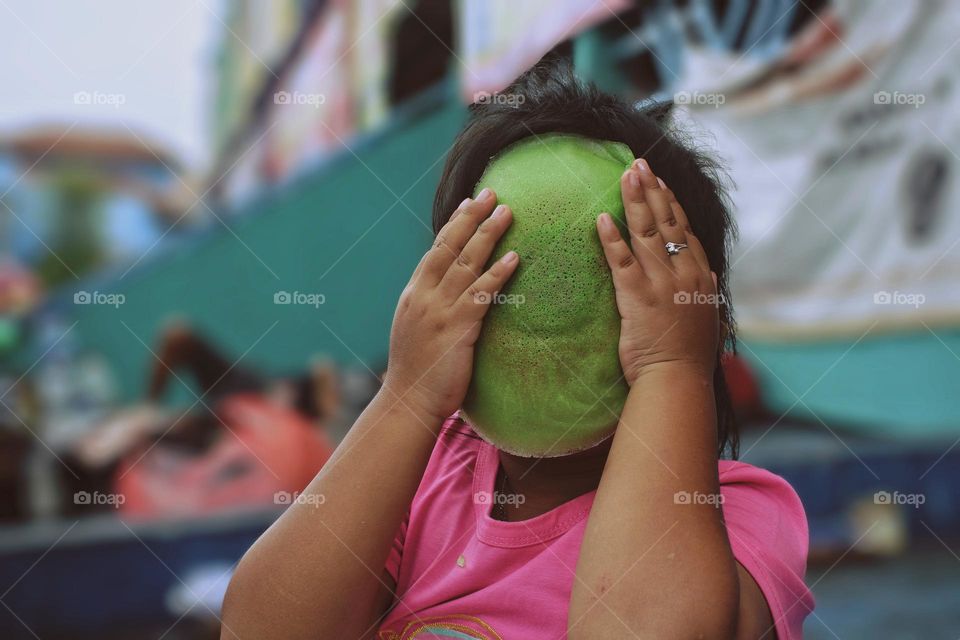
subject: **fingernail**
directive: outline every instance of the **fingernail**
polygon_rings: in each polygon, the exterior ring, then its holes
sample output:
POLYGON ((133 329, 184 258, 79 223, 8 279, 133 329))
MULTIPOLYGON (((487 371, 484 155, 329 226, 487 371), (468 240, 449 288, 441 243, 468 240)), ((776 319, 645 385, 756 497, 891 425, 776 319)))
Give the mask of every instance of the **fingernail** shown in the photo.
POLYGON ((631 186, 635 188, 641 188, 641 183, 639 174, 631 170, 629 179, 631 186))
POLYGON ((606 230, 610 230, 613 225, 613 221, 611 216, 607 213, 601 213, 598 219, 600 223, 602 229, 606 230))
POLYGON ((491 219, 496 219, 506 212, 506 206, 501 204, 497 206, 494 210, 491 215, 491 219))
POLYGON ((516 252, 511 250, 506 253, 500 260, 503 264, 510 264, 514 262, 517 258, 516 252))
POLYGON ((657 181, 659 185, 662 189, 666 189, 667 188, 665 182, 659 177, 657 177, 657 181))
POLYGON ((463 208, 471 202, 471 198, 468 197, 463 200, 458 207, 458 209, 462 209, 463 208))
POLYGON ((489 188, 485 188, 477 195, 477 200, 484 201, 488 199, 492 194, 491 190, 489 188))
POLYGON ((649 166, 645 160, 641 158, 636 160, 634 164, 641 171, 645 172, 649 172, 650 170, 649 166))

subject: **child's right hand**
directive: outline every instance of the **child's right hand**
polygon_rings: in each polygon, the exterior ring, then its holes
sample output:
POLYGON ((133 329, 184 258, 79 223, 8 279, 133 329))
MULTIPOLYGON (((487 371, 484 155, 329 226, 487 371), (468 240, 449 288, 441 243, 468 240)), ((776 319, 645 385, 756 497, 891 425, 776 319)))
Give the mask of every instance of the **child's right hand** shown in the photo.
POLYGON ((391 332, 389 360, 384 386, 388 391, 387 401, 400 403, 439 422, 456 411, 464 398, 472 375, 474 348, 484 318, 495 296, 515 271, 518 264, 518 255, 511 250, 486 271, 482 271, 498 241, 512 221, 512 213, 504 204, 495 208, 496 194, 485 188, 475 200, 465 200, 438 234, 433 246, 421 260, 399 300, 391 332))

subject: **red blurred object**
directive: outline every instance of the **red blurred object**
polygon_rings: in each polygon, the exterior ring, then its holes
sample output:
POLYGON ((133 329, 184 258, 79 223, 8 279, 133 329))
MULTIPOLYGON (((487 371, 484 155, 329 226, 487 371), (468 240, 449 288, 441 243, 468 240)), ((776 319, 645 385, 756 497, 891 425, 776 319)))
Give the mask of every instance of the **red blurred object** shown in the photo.
POLYGON ((215 442, 202 454, 191 454, 166 445, 161 441, 145 451, 141 447, 128 454, 118 467, 115 483, 117 493, 125 497, 119 508, 125 516, 147 517, 200 515, 234 507, 289 503, 293 493, 302 490, 330 457, 333 449, 326 436, 298 413, 275 404, 256 394, 246 393, 231 395, 217 406, 217 414, 226 426, 215 442))
POLYGON ((741 419, 759 415, 764 411, 759 386, 749 364, 739 356, 728 354, 722 358, 722 364, 724 375, 732 402, 735 414, 741 419))
POLYGON ((25 267, 9 259, 2 259, 0 263, 0 313, 15 315, 26 312, 37 303, 42 293, 42 286, 38 278, 25 267))

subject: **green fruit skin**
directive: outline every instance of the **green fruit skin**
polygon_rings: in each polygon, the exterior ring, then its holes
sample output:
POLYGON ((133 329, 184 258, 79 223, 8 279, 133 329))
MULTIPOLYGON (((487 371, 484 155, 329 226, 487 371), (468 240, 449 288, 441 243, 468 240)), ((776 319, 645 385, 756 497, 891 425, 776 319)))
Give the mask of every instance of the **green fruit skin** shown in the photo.
POLYGON ((503 451, 525 457, 556 457, 590 448, 613 434, 628 392, 618 357, 620 323, 611 276, 596 231, 596 217, 603 211, 610 213, 623 231, 625 226, 619 179, 634 157, 626 145, 565 134, 551 134, 526 138, 504 150, 489 165, 475 189, 493 188, 500 202, 512 207, 513 223, 496 247, 491 263, 512 248, 520 255, 520 266, 487 314, 476 348, 473 376, 463 407, 463 415, 479 435, 503 451))

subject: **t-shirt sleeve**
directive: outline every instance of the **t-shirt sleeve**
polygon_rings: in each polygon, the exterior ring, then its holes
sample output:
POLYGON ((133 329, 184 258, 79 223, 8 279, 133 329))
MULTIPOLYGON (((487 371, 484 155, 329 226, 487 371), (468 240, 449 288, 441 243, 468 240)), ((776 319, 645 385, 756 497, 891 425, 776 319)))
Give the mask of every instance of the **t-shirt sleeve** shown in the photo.
POLYGON ((720 471, 721 493, 723 497, 723 512, 730 544, 735 558, 751 575, 764 595, 775 625, 779 640, 801 639, 803 621, 814 608, 814 600, 804 581, 809 540, 806 517, 800 500, 793 488, 781 477, 753 466, 737 462, 722 461, 720 471))
POLYGON ((401 524, 395 537, 385 564, 385 568, 394 580, 394 584, 399 583, 399 570, 402 557, 404 543, 407 527, 409 514, 401 524))
POLYGON ((438 440, 432 452, 431 457, 424 472, 424 476, 411 503, 411 507, 398 530, 384 566, 398 586, 400 568, 406 536, 412 513, 414 513, 424 487, 429 487, 437 482, 437 476, 442 470, 445 464, 450 464, 447 453, 450 446, 449 439, 455 435, 464 435, 458 429, 462 428, 463 423, 458 411, 446 419, 442 426, 438 440))

